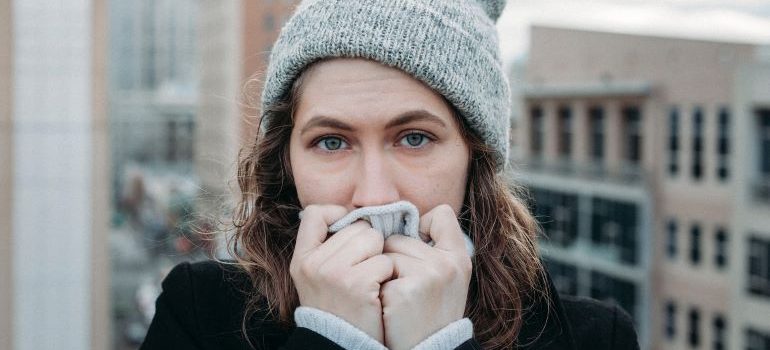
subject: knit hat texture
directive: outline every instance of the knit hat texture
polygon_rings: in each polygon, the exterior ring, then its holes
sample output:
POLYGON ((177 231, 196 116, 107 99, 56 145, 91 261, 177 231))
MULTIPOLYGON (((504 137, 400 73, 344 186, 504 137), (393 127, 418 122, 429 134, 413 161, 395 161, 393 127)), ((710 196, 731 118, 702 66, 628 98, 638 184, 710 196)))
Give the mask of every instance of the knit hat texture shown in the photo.
MULTIPOLYGON (((298 5, 292 17, 285 25, 272 49, 261 100, 262 110, 285 98, 299 74, 309 65, 318 60, 332 57, 365 58, 399 69, 421 81, 446 98, 459 112, 473 131, 494 149, 498 169, 504 168, 508 160, 509 120, 511 99, 509 86, 501 64, 495 23, 505 6, 506 0, 305 0, 298 5)), ((270 121, 266 120, 262 125, 262 131, 267 130, 270 121)))

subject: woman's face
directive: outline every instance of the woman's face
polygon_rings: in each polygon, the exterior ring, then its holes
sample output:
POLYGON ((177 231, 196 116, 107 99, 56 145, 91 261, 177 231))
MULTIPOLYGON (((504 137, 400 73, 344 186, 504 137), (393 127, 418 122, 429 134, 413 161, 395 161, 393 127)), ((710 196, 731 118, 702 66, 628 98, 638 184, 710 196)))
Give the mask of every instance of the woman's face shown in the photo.
POLYGON ((306 73, 295 112, 290 144, 291 167, 300 202, 303 207, 312 204, 334 204, 343 206, 350 210, 366 206, 380 205, 402 200, 413 202, 423 214, 440 204, 449 204, 458 215, 463 202, 469 163, 469 150, 450 108, 441 96, 417 80, 397 69, 366 60, 338 58, 318 63, 306 73))

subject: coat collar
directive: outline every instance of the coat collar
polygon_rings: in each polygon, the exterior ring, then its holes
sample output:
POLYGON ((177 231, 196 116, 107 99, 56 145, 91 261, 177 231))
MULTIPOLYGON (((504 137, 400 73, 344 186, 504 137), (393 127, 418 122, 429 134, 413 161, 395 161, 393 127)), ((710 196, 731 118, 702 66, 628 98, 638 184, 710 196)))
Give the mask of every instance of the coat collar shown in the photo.
POLYGON ((549 275, 546 271, 547 286, 549 294, 548 299, 542 298, 538 298, 531 307, 526 309, 523 316, 523 324, 520 332, 518 338, 519 349, 536 350, 571 350, 576 349, 573 336, 564 307, 557 291, 549 275))

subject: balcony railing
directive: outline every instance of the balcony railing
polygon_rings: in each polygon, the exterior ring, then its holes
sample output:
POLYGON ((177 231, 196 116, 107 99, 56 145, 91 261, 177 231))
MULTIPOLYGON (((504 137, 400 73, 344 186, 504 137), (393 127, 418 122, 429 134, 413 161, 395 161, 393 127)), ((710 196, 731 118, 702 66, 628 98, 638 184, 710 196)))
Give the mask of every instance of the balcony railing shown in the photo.
POLYGON ((602 162, 592 161, 579 163, 571 160, 567 160, 547 161, 540 157, 536 157, 523 160, 514 160, 514 162, 519 164, 519 168, 524 171, 543 172, 550 173, 561 176, 581 178, 583 179, 601 181, 610 181, 630 185, 637 185, 642 184, 645 180, 645 171, 639 164, 627 162, 619 164, 617 167, 611 168, 602 162))

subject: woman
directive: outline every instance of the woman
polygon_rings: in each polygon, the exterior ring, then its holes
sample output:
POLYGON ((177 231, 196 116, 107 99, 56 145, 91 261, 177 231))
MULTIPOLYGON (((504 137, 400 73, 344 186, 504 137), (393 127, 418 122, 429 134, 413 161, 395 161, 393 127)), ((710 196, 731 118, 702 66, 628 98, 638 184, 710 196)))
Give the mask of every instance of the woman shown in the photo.
POLYGON ((504 180, 508 149, 509 89, 499 61, 495 24, 505 1, 457 0, 401 0, 397 1, 309 0, 301 3, 273 48, 262 97, 261 135, 239 163, 238 174, 241 197, 235 212, 231 251, 237 263, 210 262, 178 265, 167 277, 143 349, 168 348, 210 349, 512 349, 638 349, 631 319, 621 309, 590 300, 559 296, 548 279, 536 250, 536 223, 518 195, 504 180), (411 209, 418 236, 385 233, 380 218, 394 218, 397 226, 411 209), (350 216, 369 211, 369 216, 350 216))

